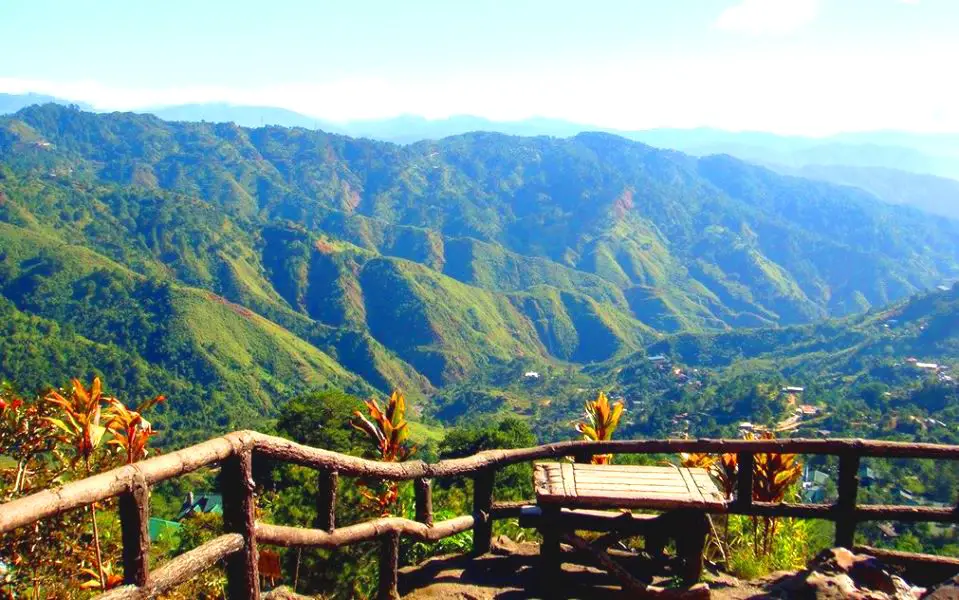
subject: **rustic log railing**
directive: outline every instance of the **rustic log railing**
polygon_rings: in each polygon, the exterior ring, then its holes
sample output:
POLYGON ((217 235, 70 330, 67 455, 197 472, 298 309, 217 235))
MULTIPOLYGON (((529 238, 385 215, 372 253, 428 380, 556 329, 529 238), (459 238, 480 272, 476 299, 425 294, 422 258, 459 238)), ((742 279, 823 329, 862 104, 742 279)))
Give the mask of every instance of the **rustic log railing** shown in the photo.
POLYGON ((231 600, 260 598, 256 548, 260 544, 333 548, 368 541, 381 542, 379 598, 396 598, 399 539, 404 536, 430 542, 473 529, 473 554, 489 552, 493 520, 518 516, 525 502, 494 503, 493 483, 496 472, 505 466, 537 460, 605 453, 622 454, 737 453, 740 471, 735 502, 697 505, 693 507, 716 513, 827 519, 836 522, 836 545, 853 547, 857 522, 876 520, 959 522, 959 507, 860 505, 856 502, 860 458, 865 457, 959 460, 959 446, 862 440, 823 439, 739 440, 641 440, 598 442, 569 441, 522 449, 485 451, 472 456, 430 464, 420 461, 382 463, 315 448, 251 431, 240 431, 187 448, 14 500, 0 506, 0 534, 60 513, 118 496, 123 546, 124 585, 99 596, 104 599, 151 598, 186 581, 220 561, 226 560, 228 595, 231 600), (151 571, 148 567, 149 547, 149 486, 215 464, 222 466, 225 533, 151 571), (768 452, 839 456, 838 500, 831 504, 753 502, 751 493, 753 456, 768 452), (252 460, 253 454, 318 470, 317 518, 314 529, 256 523, 252 460), (358 476, 415 482, 416 520, 391 517, 338 527, 335 519, 336 489, 339 476, 358 476), (434 523, 431 479, 464 476, 474 479, 473 513, 434 523))

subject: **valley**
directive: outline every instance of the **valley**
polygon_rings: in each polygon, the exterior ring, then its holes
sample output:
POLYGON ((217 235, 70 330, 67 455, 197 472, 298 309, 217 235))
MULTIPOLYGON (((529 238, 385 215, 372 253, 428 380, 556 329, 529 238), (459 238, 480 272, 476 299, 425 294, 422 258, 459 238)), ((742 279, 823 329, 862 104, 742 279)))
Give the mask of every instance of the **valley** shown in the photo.
MULTIPOLYGON (((514 365, 579 374, 583 390, 596 387, 595 373, 643 351, 692 339, 737 341, 742 327, 771 331, 874 310, 955 279, 959 273, 959 223, 884 204, 859 190, 782 175, 723 156, 696 158, 603 134, 582 134, 569 139, 523 138, 481 132, 404 146, 277 126, 250 130, 230 124, 170 123, 135 113, 96 114, 49 103, 0 119, 0 290, 21 336, 56 327, 67 339, 42 343, 47 350, 89 343, 145 375, 117 377, 118 390, 137 395, 154 393, 159 372, 181 428, 212 426, 225 431, 269 415, 291 394, 328 385, 364 395, 402 388, 430 415, 435 399, 514 365)), ((55 384, 61 374, 51 367, 7 376, 32 389, 55 384)), ((464 410, 444 413, 448 422, 469 412, 464 410)))

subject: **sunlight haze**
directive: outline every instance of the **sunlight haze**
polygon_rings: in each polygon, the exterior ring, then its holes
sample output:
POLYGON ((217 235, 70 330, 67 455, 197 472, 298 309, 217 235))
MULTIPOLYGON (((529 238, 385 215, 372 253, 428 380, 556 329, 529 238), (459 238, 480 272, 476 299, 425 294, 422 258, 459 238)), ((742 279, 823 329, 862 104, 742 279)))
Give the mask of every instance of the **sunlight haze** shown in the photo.
POLYGON ((341 122, 412 114, 434 119, 466 114, 501 120, 547 117, 612 128, 703 127, 810 135, 863 130, 959 131, 959 82, 951 73, 959 53, 959 5, 950 0, 692 0, 585 3, 577 2, 302 2, 287 0, 269 3, 208 1, 159 3, 19 1, 6 2, 0 28, 0 51, 8 57, 0 71, 0 93, 36 92, 87 103, 101 110, 132 110, 187 103, 214 102, 287 108, 322 120, 341 122), (44 19, 44 29, 30 26, 44 19))

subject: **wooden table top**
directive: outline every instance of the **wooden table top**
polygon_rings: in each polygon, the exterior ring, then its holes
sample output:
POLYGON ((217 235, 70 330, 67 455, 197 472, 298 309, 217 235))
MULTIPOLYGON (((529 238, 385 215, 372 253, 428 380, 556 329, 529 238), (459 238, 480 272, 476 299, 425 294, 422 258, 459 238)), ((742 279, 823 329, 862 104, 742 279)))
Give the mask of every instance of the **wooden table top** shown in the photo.
POLYGON ((534 482, 538 503, 574 508, 622 508, 664 510, 683 508, 722 509, 728 504, 706 470, 698 468, 686 468, 670 466, 603 465, 564 463, 539 463, 534 466, 534 482))

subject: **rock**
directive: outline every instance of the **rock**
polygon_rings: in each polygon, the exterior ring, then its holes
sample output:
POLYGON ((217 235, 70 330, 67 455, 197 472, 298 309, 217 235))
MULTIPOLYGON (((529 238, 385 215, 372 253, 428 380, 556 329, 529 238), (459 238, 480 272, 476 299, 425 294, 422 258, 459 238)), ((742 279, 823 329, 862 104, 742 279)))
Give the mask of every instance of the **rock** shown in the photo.
POLYGON ((882 563, 873 557, 864 555, 854 555, 854 561, 847 572, 858 587, 870 590, 880 591, 894 596, 897 592, 897 587, 893 580, 892 574, 887 571, 882 563))
POLYGON ((835 574, 829 575, 813 571, 808 574, 804 581, 807 593, 811 592, 813 597, 819 600, 845 599, 856 595, 859 591, 852 578, 845 574, 835 574))
POLYGON ((843 574, 848 576, 854 584, 859 598, 881 597, 902 600, 915 600, 925 591, 920 588, 915 588, 900 577, 893 575, 881 561, 872 556, 864 554, 857 554, 845 548, 839 547, 823 551, 809 563, 809 570, 827 574, 843 574))
POLYGON ((809 564, 809 568, 827 573, 848 573, 855 563, 858 556, 846 548, 839 547, 821 551, 809 564))
POLYGON ((934 587, 928 594, 923 597, 923 600, 959 600, 959 575, 958 575, 934 587))
POLYGON ((835 600, 848 598, 859 592, 851 577, 843 573, 834 573, 828 574, 813 570, 807 570, 782 579, 770 589, 774 596, 779 596, 789 598, 804 598, 820 600, 835 600))
POLYGON ((286 586, 282 586, 264 594, 263 597, 264 600, 312 600, 313 597, 296 594, 286 586))

